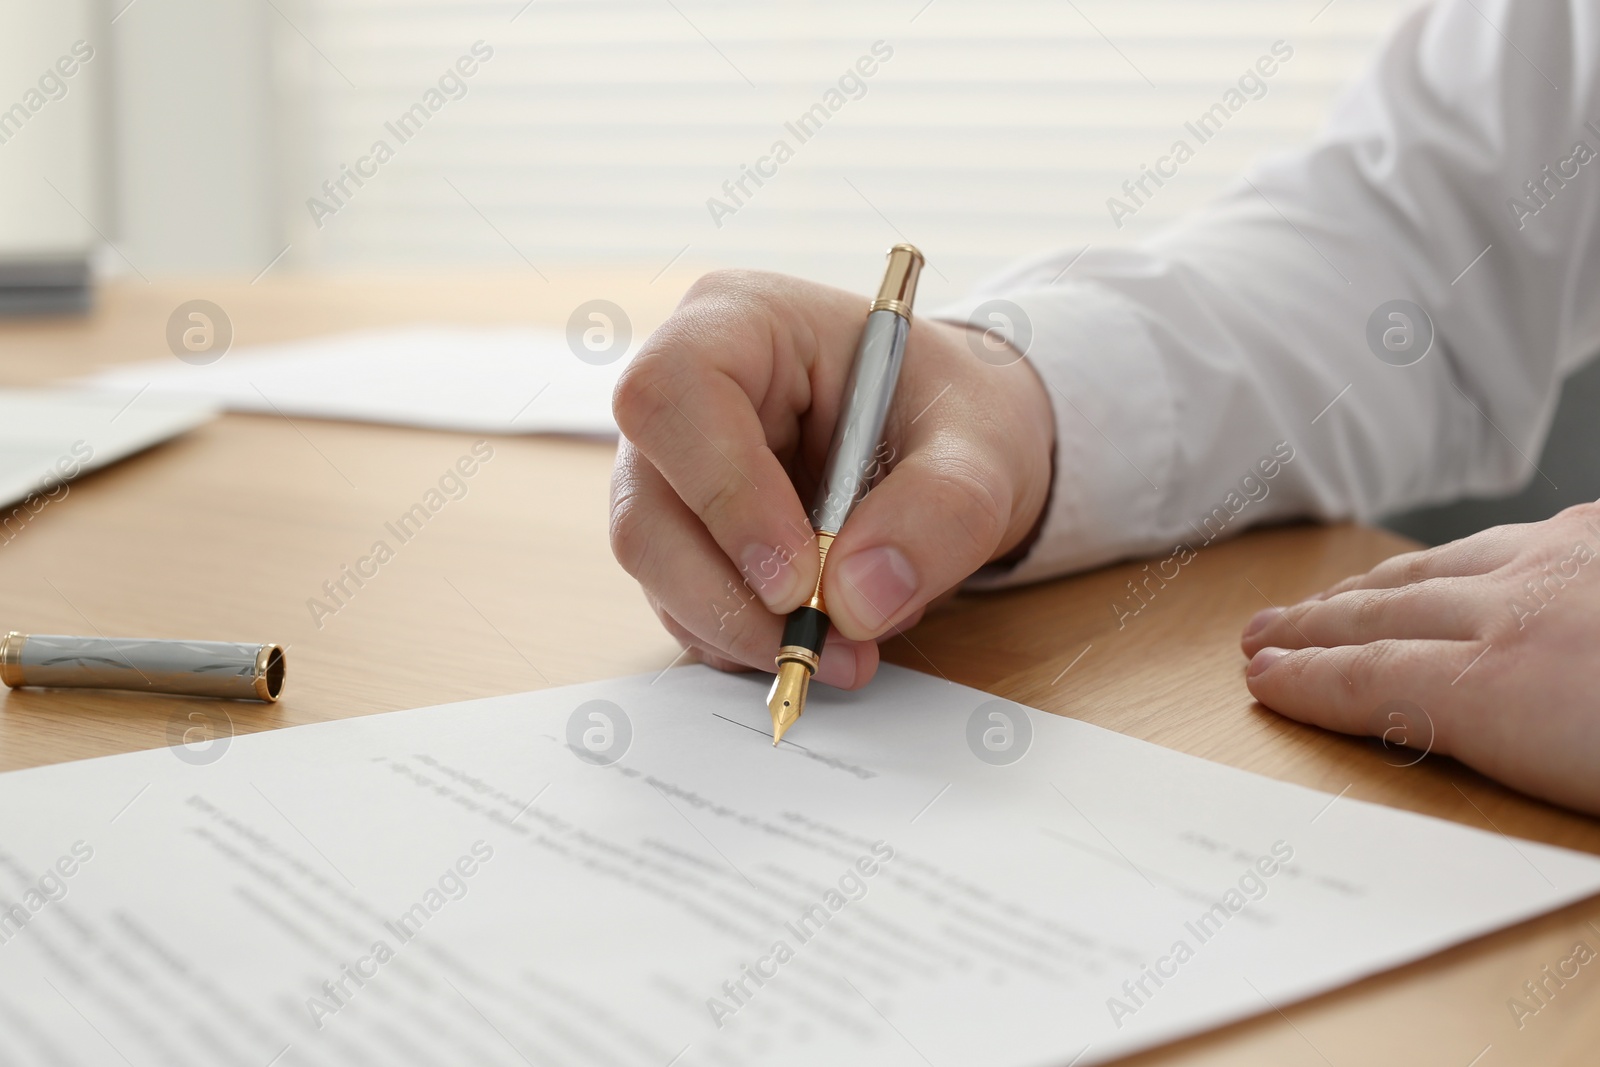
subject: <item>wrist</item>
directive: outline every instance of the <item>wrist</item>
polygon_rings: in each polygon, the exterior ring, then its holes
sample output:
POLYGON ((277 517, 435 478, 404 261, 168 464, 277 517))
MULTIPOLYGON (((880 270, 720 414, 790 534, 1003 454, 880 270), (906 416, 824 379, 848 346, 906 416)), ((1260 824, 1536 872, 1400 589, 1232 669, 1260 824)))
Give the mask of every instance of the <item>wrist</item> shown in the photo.
POLYGON ((1056 435, 1054 413, 1045 382, 1029 361, 1020 355, 1017 362, 1002 369, 1009 398, 1007 408, 1016 415, 1015 432, 1011 436, 1015 451, 1009 468, 1016 473, 1011 521, 993 562, 1011 564, 1023 559, 1037 540, 1045 521, 1054 479, 1056 435))
POLYGON ((962 323, 942 322, 937 324, 959 350, 959 359, 972 370, 974 392, 986 396, 991 414, 986 431, 992 436, 988 444, 1002 457, 1001 468, 1008 473, 1010 511, 1002 538, 989 562, 1010 564, 1024 557, 1042 528, 1053 485, 1056 432, 1054 413, 1046 384, 1032 364, 1017 350, 1005 344, 1000 350, 1010 358, 996 358, 994 335, 976 327, 962 323))

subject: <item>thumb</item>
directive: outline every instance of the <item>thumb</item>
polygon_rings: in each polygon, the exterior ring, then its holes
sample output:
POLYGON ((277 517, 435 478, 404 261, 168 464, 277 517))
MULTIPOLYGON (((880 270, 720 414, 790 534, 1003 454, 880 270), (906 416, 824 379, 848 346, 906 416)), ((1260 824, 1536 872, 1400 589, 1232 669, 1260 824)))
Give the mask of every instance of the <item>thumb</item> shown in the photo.
POLYGON ((833 626, 848 639, 862 641, 880 637, 994 558, 1007 532, 1013 503, 1009 480, 995 459, 980 454, 971 441, 956 441, 944 448, 926 447, 905 458, 857 506, 829 550, 824 571, 824 598, 833 626))

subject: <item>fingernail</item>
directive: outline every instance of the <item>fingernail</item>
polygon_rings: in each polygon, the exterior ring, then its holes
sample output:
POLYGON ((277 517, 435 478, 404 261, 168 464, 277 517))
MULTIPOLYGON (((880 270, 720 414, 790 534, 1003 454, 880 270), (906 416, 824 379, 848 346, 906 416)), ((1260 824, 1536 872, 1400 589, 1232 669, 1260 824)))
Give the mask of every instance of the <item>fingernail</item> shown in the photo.
POLYGON ((740 558, 741 573, 746 583, 758 596, 769 609, 782 610, 792 606, 798 578, 791 554, 785 549, 756 543, 746 548, 740 558))
POLYGON ((1254 678, 1263 673, 1279 660, 1288 654, 1289 650, 1277 647, 1269 647, 1259 650, 1251 660, 1247 672, 1247 677, 1254 678))
POLYGON ((836 593, 845 600, 845 610, 866 628, 876 631, 888 625, 917 591, 917 577, 911 564, 899 550, 891 546, 883 546, 858 553, 845 561, 840 569, 841 584, 836 593))
POLYGON ((1249 621, 1243 633, 1243 638, 1249 638, 1261 630, 1271 621, 1281 615, 1282 609, 1278 607, 1270 607, 1257 612, 1249 621))
POLYGON ((833 641, 825 645, 814 680, 832 686, 843 689, 852 688, 855 684, 858 672, 858 662, 855 644, 843 641, 833 641))

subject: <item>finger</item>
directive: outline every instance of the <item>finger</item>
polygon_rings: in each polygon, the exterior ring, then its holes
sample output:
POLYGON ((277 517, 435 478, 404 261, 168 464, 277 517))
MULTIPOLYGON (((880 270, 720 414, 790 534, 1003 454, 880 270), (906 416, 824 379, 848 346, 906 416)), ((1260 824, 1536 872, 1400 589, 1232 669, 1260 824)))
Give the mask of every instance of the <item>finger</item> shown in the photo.
MULTIPOLYGON (((712 541, 708 533, 656 470, 634 451, 623 450, 613 478, 612 549, 625 569, 641 582, 667 629, 683 643, 751 668, 770 671, 782 638, 783 618, 767 610, 712 541)), ((850 689, 865 683, 876 671, 877 647, 862 647, 838 638, 825 646, 817 677, 827 684, 850 689)))
POLYGON ((1334 595, 1325 600, 1311 600, 1283 609, 1269 609, 1258 615, 1240 642, 1247 657, 1266 647, 1298 648, 1360 645, 1383 639, 1466 639, 1476 636, 1482 613, 1473 578, 1435 578, 1393 588, 1355 589, 1334 595))
POLYGON ((663 627, 679 644, 684 651, 679 657, 686 653, 695 660, 719 670, 734 672, 748 671, 752 669, 749 665, 728 658, 702 645, 691 632, 669 614, 658 606, 654 606, 657 616, 663 627))
POLYGON ((791 555, 782 550, 807 524, 806 513, 786 471, 771 447, 758 410, 770 381, 754 368, 764 363, 771 374, 771 327, 750 314, 720 320, 712 341, 682 325, 668 325, 653 336, 619 381, 614 397, 614 413, 623 435, 646 457, 706 529, 716 550, 743 569, 772 568, 772 577, 759 585, 759 597, 770 607, 783 612, 798 606, 814 585, 817 565, 814 552, 791 555), (743 385, 724 366, 729 347, 746 353, 743 385), (766 349, 766 359, 748 356, 766 349))
POLYGON ((760 584, 760 597, 770 607, 784 612, 798 606, 816 580, 816 554, 785 554, 780 547, 806 526, 806 513, 784 467, 769 446, 748 396, 724 374, 694 366, 662 371, 662 362, 647 360, 628 370, 616 393, 616 417, 624 435, 645 454, 710 535, 712 549, 746 569, 771 568, 771 579, 760 584))
POLYGON ((1011 507, 1007 478, 997 462, 970 438, 943 432, 934 439, 907 443, 911 451, 858 505, 831 548, 824 577, 824 594, 831 619, 842 634, 864 640, 887 632, 993 559, 1006 530, 1011 507))
POLYGON ((1451 753, 1449 705, 1435 695, 1450 692, 1450 685, 1483 651, 1478 642, 1441 640, 1386 640, 1363 645, 1291 650, 1268 647, 1256 653, 1247 670, 1247 686, 1256 699, 1273 710, 1295 720, 1349 734, 1382 734, 1392 724, 1383 711, 1399 700, 1415 705, 1427 722, 1425 729, 1410 721, 1405 744, 1419 744, 1417 735, 1425 735, 1435 752, 1451 753))
POLYGON ((1399 554, 1383 561, 1366 573, 1347 577, 1313 599, 1324 599, 1352 589, 1392 588, 1441 577, 1482 575, 1490 572, 1510 561, 1516 553, 1516 539, 1508 534, 1510 527, 1496 527, 1441 546, 1399 554))
POLYGON ((720 671, 732 673, 749 673, 753 668, 732 661, 723 659, 710 653, 703 653, 698 656, 700 661, 720 671))
POLYGON ((775 654, 781 621, 760 605, 751 590, 696 517, 655 468, 630 445, 622 445, 613 478, 610 534, 612 551, 625 570, 640 582, 649 598, 680 622, 693 643, 752 666, 760 665, 769 644, 775 654))
POLYGON ((747 673, 753 670, 749 666, 727 659, 707 650, 702 649, 697 646, 691 646, 690 651, 699 661, 717 670, 730 673, 747 673))

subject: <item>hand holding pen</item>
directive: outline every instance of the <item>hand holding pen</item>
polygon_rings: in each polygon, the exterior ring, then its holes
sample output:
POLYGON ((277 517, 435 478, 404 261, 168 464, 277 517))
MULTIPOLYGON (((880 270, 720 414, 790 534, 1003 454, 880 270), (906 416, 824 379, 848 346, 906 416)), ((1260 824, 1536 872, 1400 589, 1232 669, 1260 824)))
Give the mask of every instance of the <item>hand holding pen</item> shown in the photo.
POLYGON ((884 427, 895 396, 909 334, 914 296, 925 258, 913 245, 899 244, 890 249, 888 266, 877 298, 872 301, 841 400, 821 479, 814 493, 810 519, 816 537, 819 574, 810 598, 788 616, 775 662, 776 674, 768 699, 774 747, 804 710, 811 677, 816 673, 831 625, 823 592, 828 552, 850 514, 880 476, 887 457, 880 456, 884 427))
POLYGON ((723 669, 773 671, 788 614, 810 602, 822 573, 821 594, 831 626, 814 678, 842 689, 864 685, 878 667, 876 640, 914 623, 926 606, 983 566, 1014 551, 1034 529, 1049 493, 1053 426, 1046 388, 1025 360, 998 366, 979 357, 966 328, 917 317, 909 325, 903 364, 870 476, 888 472, 857 504, 830 547, 824 574, 811 511, 869 312, 870 298, 783 276, 752 272, 718 272, 696 282, 675 312, 647 341, 617 387, 614 408, 623 437, 612 485, 612 548, 672 634, 706 663, 723 669))

